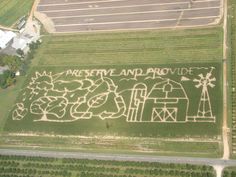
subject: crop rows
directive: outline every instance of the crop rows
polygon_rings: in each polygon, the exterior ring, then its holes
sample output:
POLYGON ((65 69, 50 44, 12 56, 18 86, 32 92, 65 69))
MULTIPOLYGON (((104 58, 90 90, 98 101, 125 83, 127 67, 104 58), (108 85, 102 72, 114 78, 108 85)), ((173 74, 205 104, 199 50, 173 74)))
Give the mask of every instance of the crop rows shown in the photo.
POLYGON ((236 168, 234 167, 228 167, 224 169, 223 173, 223 177, 235 177, 236 175, 236 168))
MULTIPOLYGON (((236 46, 236 36, 235 31, 234 29, 236 28, 235 17, 236 12, 235 8, 231 10, 233 15, 231 21, 232 25, 231 23, 231 46, 232 50, 231 55, 231 65, 232 69, 231 73, 232 79, 231 77, 232 87, 232 107, 232 153, 235 154, 236 152, 236 94, 235 90, 236 86, 236 70, 235 63, 236 57, 234 48, 235 50, 236 46)), ((232 2, 232 6, 236 7, 236 3, 234 1, 230 1, 232 2)))
POLYGON ((218 56, 222 56, 222 31, 218 28, 211 28, 213 29, 176 31, 154 32, 156 31, 151 32, 115 33, 108 33, 73 35, 45 36, 41 47, 37 53, 35 59, 39 61, 39 65, 49 66, 58 65, 102 65, 119 65, 151 63, 159 64, 168 63, 188 63, 220 61, 218 56))
POLYGON ((36 157, 14 156, 4 156, 0 155, 0 177, 37 177, 41 176, 48 177, 58 177, 62 176, 63 177, 152 177, 156 176, 165 177, 214 177, 215 173, 212 167, 203 165, 177 164, 163 164, 155 162, 151 162, 111 161, 97 160, 75 159, 64 159, 50 158, 36 157))
POLYGON ((23 0, 25 1, 19 0, 1 0, 0 3, 0 23, 1 25, 10 26, 18 19, 24 15, 25 15, 29 12, 34 1, 32 0, 23 0))

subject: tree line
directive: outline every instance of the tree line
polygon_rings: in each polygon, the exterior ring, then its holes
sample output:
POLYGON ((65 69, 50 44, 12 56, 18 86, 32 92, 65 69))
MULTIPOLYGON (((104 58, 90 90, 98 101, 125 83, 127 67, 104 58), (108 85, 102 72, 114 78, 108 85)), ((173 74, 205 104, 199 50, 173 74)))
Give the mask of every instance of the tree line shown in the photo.
POLYGON ((0 86, 3 90, 4 89, 16 83, 16 72, 18 72, 18 70, 21 74, 22 75, 26 74, 27 69, 28 69, 32 59, 34 58, 34 55, 37 48, 39 47, 40 43, 38 40, 37 42, 33 42, 30 44, 29 45, 30 50, 29 51, 25 56, 23 52, 23 51, 19 49, 17 51, 18 55, 16 56, 10 55, 6 55, 4 54, 0 55, 0 66, 3 67, 7 66, 9 69, 4 71, 3 74, 0 74, 0 86))
POLYGON ((215 172, 213 168, 209 166, 203 165, 179 164, 167 163, 167 164, 155 162, 140 162, 126 161, 104 160, 73 159, 67 158, 59 159, 61 158, 37 157, 15 156, 10 156, 0 155, 0 176, 6 176, 17 177, 21 176, 28 177, 38 177, 42 176, 47 177, 109 177, 173 177, 215 177, 215 172))

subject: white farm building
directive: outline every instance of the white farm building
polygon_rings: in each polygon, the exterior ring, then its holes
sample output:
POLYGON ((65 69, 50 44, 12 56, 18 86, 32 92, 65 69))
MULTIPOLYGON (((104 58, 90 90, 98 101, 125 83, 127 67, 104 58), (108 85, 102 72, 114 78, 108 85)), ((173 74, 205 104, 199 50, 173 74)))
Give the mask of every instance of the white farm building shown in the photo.
POLYGON ((18 49, 20 49, 26 54, 29 49, 28 44, 32 43, 30 42, 32 41, 28 38, 23 36, 18 36, 14 38, 12 45, 13 48, 17 50, 18 49))
POLYGON ((4 31, 0 30, 0 49, 2 49, 6 48, 9 44, 9 43, 13 41, 13 38, 17 35, 13 32, 9 31, 4 31))

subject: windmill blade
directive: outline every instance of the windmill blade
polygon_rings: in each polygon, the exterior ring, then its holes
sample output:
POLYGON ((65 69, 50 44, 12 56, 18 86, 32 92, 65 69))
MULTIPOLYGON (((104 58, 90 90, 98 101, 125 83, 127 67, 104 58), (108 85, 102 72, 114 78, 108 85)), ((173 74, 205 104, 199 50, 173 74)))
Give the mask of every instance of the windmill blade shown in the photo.
POLYGON ((198 75, 201 79, 204 79, 204 77, 202 73, 198 75))
POLYGON ((194 79, 193 82, 200 82, 200 80, 198 79, 194 79))
POLYGON ((208 78, 209 79, 212 75, 212 73, 210 72, 206 74, 206 78, 208 78))
POLYGON ((208 84, 211 88, 215 87, 215 84, 209 83, 208 84))
POLYGON ((203 85, 200 83, 194 86, 197 88, 199 88, 203 85))
POLYGON ((211 81, 216 81, 216 78, 215 77, 208 80, 210 81, 213 82, 211 81))
POLYGON ((197 79, 194 79, 193 82, 198 82, 195 84, 198 84, 194 86, 197 88, 198 88, 202 86, 201 80, 197 79))

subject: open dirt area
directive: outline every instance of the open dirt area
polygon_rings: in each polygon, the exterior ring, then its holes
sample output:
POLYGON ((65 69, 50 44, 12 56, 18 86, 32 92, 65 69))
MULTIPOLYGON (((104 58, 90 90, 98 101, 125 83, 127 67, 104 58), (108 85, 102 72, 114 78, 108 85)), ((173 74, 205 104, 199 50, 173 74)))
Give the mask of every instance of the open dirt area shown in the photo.
POLYGON ((135 0, 58 0, 53 0, 51 1, 41 0, 37 8, 38 13, 44 16, 45 22, 47 25, 50 20, 51 32, 76 32, 118 30, 156 29, 187 27, 194 27, 210 25, 219 23, 222 16, 222 0, 141 0, 143 1, 135 0))

